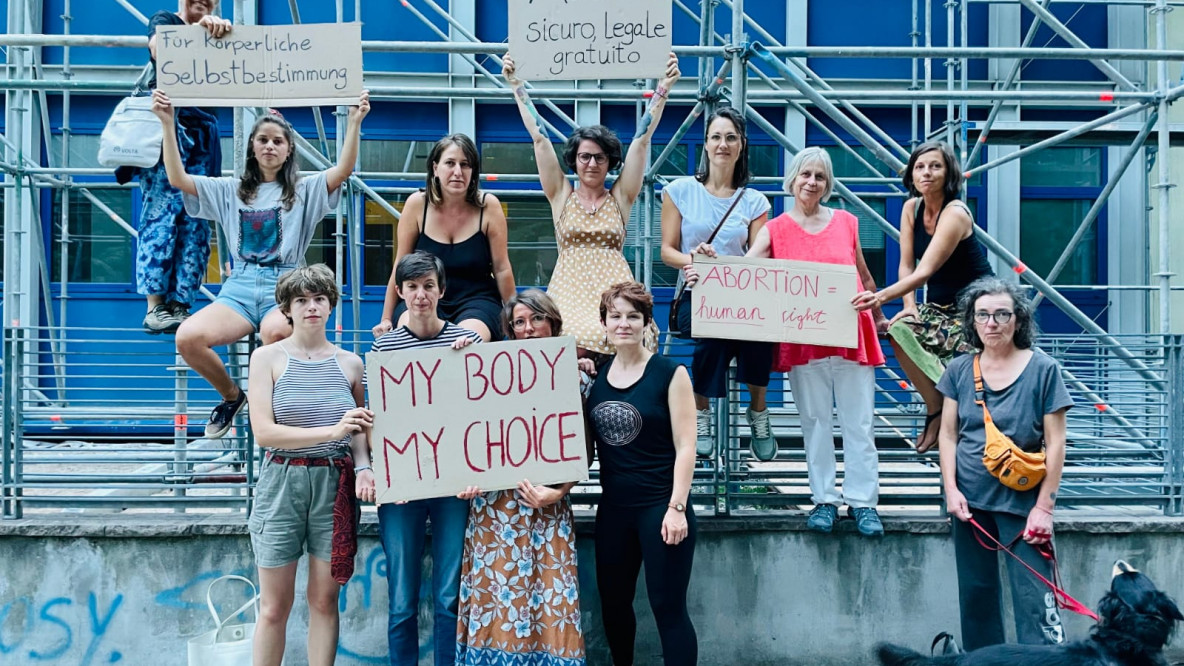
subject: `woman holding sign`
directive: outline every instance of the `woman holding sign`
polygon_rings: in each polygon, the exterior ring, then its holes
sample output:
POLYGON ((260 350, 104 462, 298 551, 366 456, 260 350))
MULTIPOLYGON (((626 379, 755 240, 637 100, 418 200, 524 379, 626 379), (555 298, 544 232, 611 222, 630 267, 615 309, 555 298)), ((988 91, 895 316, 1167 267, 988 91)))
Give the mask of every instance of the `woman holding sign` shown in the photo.
MULTIPOLYGON (((611 285, 634 277, 622 253, 625 238, 627 217, 642 188, 647 156, 652 136, 664 109, 668 93, 680 77, 677 57, 670 53, 662 81, 656 88, 623 162, 621 142, 613 131, 600 124, 578 128, 568 138, 562 151, 565 166, 576 174, 579 187, 574 187, 567 179, 538 112, 525 89, 525 83, 516 76, 514 60, 508 54, 503 61, 503 76, 514 91, 520 113, 533 142, 537 167, 543 189, 550 204, 559 248, 559 256, 548 287, 548 293, 564 315, 568 335, 574 336, 582 355, 614 353, 614 346, 604 336, 597 317, 601 293, 611 285), (622 171, 611 188, 606 188, 608 173, 620 166, 622 171)), ((647 330, 646 346, 656 350, 658 328, 654 326, 647 330)))
MULTIPOLYGON (((543 663, 567 666, 583 666, 585 659, 579 602, 576 539, 573 514, 567 495, 575 483, 544 486, 523 479, 516 489, 476 495, 471 502, 461 574, 457 665, 543 663)), ((520 340, 560 336, 564 326, 562 315, 551 299, 539 289, 529 289, 507 301, 501 315, 505 338, 520 340)), ((591 370, 591 360, 581 358, 581 371, 591 370)))
MULTIPOLYGON (((883 527, 875 507, 878 500, 878 458, 874 438, 874 367, 885 362, 877 337, 877 322, 885 319, 878 310, 858 313, 858 346, 854 349, 808 344, 782 343, 777 346, 774 370, 787 373, 793 397, 800 415, 814 507, 806 524, 813 530, 831 533, 841 504, 845 502, 859 532, 866 536, 883 536, 883 527), (832 418, 836 402, 843 439, 844 475, 842 494, 835 489, 836 465, 832 418)), ((850 213, 820 205, 829 199, 833 185, 833 167, 827 151, 813 146, 796 154, 783 186, 794 198, 793 209, 769 222, 757 236, 747 256, 856 266, 858 274, 855 292, 876 286, 865 262, 859 240, 858 219, 850 213)))
MULTIPOLYGON (((691 256, 743 256, 767 221, 771 204, 762 193, 749 188, 748 146, 743 115, 731 107, 721 107, 707 119, 703 167, 697 176, 677 179, 664 188, 661 222, 662 236, 661 258, 665 264, 684 271, 680 279, 689 287, 699 279, 691 256)), ((754 456, 761 460, 771 460, 776 456, 777 445, 771 431, 765 397, 772 365, 773 344, 764 342, 696 338, 692 366, 697 414, 697 454, 710 457, 714 451, 714 440, 711 435, 712 417, 709 398, 725 398, 728 368, 733 358, 737 360, 737 378, 747 386, 751 399, 745 416, 751 428, 750 443, 754 456)), ((692 298, 683 297, 678 314, 681 332, 690 334, 692 298)))
POLYGON ((273 293, 280 310, 293 327, 293 334, 284 341, 259 348, 251 357, 249 386, 252 430, 264 454, 249 522, 251 540, 263 596, 253 644, 255 666, 280 666, 284 653, 287 623, 293 603, 298 559, 308 551, 308 663, 322 666, 335 663, 339 629, 338 600, 340 588, 352 575, 357 546, 358 499, 374 501, 376 480, 370 468, 367 432, 374 415, 364 407, 363 364, 358 355, 339 349, 326 338, 325 326, 340 294, 332 271, 322 263, 293 270, 280 279, 273 293))
POLYGON ((251 129, 246 145, 247 161, 241 178, 212 177, 187 173, 173 128, 175 111, 166 93, 155 91, 153 110, 165 127, 161 154, 171 185, 183 193, 186 212, 197 218, 213 220, 223 228, 229 246, 225 253, 234 259, 234 269, 213 303, 186 320, 177 331, 176 347, 186 362, 218 391, 223 401, 214 408, 204 433, 207 438, 221 438, 229 429, 247 397, 230 376, 214 347, 231 343, 258 330, 265 345, 287 337, 292 331, 272 296, 279 277, 302 263, 317 224, 338 204, 341 186, 352 172, 358 151, 361 122, 370 110, 368 92, 363 90, 357 105, 351 106, 338 164, 312 176, 301 179, 295 155, 294 130, 280 114, 260 115, 251 129))
POLYGON ((937 445, 942 411, 942 397, 935 385, 954 354, 974 352, 967 341, 963 322, 957 312, 958 293, 975 280, 993 274, 984 249, 974 235, 974 224, 967 205, 959 199, 963 177, 957 158, 949 145, 938 140, 921 144, 912 152, 902 177, 903 185, 914 197, 903 204, 901 218, 899 278, 897 282, 877 292, 869 289, 853 298, 857 310, 873 309, 901 297, 904 308, 888 322, 887 331, 902 368, 926 404, 927 414, 924 427, 917 439, 917 452, 926 452, 937 445), (927 285, 927 303, 916 304, 915 290, 927 285))
POLYGON ((644 331, 652 322, 653 297, 637 282, 624 282, 603 293, 600 309, 601 324, 618 352, 601 370, 587 401, 586 410, 599 455, 603 493, 597 510, 595 549, 597 581, 606 636, 615 665, 633 665, 636 622, 633 607, 636 585, 641 566, 645 565, 647 591, 661 641, 664 663, 671 666, 695 665, 697 658, 697 638, 687 610, 686 597, 693 561, 697 522, 688 500, 695 461, 694 397, 686 368, 669 358, 652 353, 643 345, 644 331))

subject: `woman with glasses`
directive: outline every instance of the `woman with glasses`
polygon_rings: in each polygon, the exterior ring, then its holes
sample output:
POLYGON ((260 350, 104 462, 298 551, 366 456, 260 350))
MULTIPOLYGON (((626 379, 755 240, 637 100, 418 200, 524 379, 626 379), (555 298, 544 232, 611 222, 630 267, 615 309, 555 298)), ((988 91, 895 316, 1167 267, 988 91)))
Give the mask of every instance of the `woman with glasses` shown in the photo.
POLYGON ((942 398, 934 386, 954 354, 973 352, 964 335, 964 323, 957 315, 958 293, 976 279, 993 274, 983 247, 973 235, 974 224, 968 206, 958 198, 963 180, 962 171, 951 147, 944 142, 932 141, 921 144, 914 150, 903 173, 903 184, 914 198, 905 202, 901 211, 900 256, 898 281, 876 292, 865 290, 852 299, 857 311, 876 309, 900 297, 904 307, 887 324, 887 331, 902 369, 926 403, 927 413, 925 424, 916 442, 917 452, 925 452, 936 446, 938 426, 942 412, 942 398), (914 292, 927 285, 927 301, 918 306, 914 292))
MULTIPOLYGON (((480 160, 475 143, 466 134, 456 133, 440 139, 429 154, 426 188, 407 197, 397 228, 396 265, 403 257, 418 250, 430 253, 442 261, 448 276, 448 289, 438 302, 438 314, 441 319, 478 333, 485 342, 501 339, 500 313, 503 302, 515 294, 516 288, 507 246, 508 234, 506 217, 496 196, 479 191, 480 160)), ((407 305, 399 300, 395 273, 393 269, 385 297, 382 319, 371 331, 376 338, 408 322, 407 305)))
MULTIPOLYGON (((692 262, 693 255, 716 256, 743 256, 767 222, 771 206, 765 195, 746 186, 750 178, 745 117, 732 107, 721 107, 710 116, 706 124, 704 156, 699 172, 693 177, 679 178, 663 189, 661 258, 666 265, 683 270, 680 281, 692 286, 699 276, 692 262)), ((747 385, 750 397, 746 418, 751 428, 750 445, 757 459, 770 460, 776 455, 776 441, 772 435, 765 395, 773 362, 773 343, 701 338, 696 338, 691 370, 697 413, 697 454, 710 457, 715 450, 711 430, 712 417, 709 399, 726 397, 727 372, 732 359, 737 359, 737 379, 747 385)), ((681 331, 690 332, 692 298, 684 298, 678 313, 681 331)))
MULTIPOLYGON (((567 495, 574 483, 544 486, 523 479, 516 489, 474 495, 470 508, 461 573, 457 666, 474 666, 488 664, 552 664, 556 666, 583 666, 585 660, 578 586, 576 539, 573 514, 567 495)), ((564 335, 564 320, 554 302, 539 289, 529 289, 508 300, 503 309, 502 320, 506 339, 522 340, 564 335)), ((593 369, 591 359, 580 359, 582 374, 593 369)))
MULTIPOLYGON (((601 293, 611 285, 632 278, 632 272, 622 253, 628 215, 642 188, 647 154, 669 92, 680 76, 677 57, 671 53, 661 82, 654 91, 647 111, 640 121, 623 164, 621 142, 613 131, 600 124, 578 128, 567 139, 562 150, 563 164, 575 173, 578 187, 572 185, 565 175, 538 111, 530 100, 523 81, 516 76, 514 60, 508 55, 503 59, 503 75, 513 90, 524 123, 533 140, 535 157, 543 191, 551 205, 559 254, 548 288, 548 292, 565 318, 567 334, 575 337, 582 356, 614 354, 614 347, 606 338, 599 322, 598 311, 601 293), (621 172, 611 187, 605 187, 609 172, 620 167, 621 172)), ((658 332, 655 325, 647 331, 646 345, 655 350, 658 332)))
MULTIPOLYGON (((952 528, 956 560, 963 644, 967 650, 1005 642, 997 551, 984 546, 971 519, 1046 578, 1052 579, 1052 564, 1039 549, 1052 541, 1053 515, 1066 452, 1066 411, 1073 405, 1056 361, 1031 347, 1038 331, 1031 303, 1018 285, 992 276, 972 282, 961 295, 961 318, 974 324, 966 329, 968 342, 977 353, 954 358, 936 386, 944 400, 939 438, 940 462, 948 512, 955 517, 952 528), (997 428, 1024 452, 1045 452, 1046 475, 1041 482, 1023 491, 1003 485, 983 464, 988 435, 986 413, 997 428)), ((1007 562, 1018 643, 1057 644, 1065 639, 1054 597, 1040 581, 1016 562, 1007 562)))

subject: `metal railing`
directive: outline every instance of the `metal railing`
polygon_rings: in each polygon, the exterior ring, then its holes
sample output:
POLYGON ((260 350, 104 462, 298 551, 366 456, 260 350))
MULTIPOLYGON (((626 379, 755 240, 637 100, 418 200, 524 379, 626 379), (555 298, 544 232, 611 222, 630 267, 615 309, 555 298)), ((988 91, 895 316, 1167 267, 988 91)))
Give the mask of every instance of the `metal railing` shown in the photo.
MULTIPOLYGON (((171 337, 148 338, 140 329, 69 328, 57 356, 50 353, 44 332, 28 326, 7 329, 3 342, 3 453, 0 498, 5 519, 52 511, 157 511, 236 512, 247 515, 259 455, 242 414, 232 432, 220 440, 204 440, 201 429, 218 396, 179 359, 171 337)), ((1114 514, 1181 515, 1184 504, 1184 336, 1135 336, 1123 338, 1123 347, 1142 361, 1147 370, 1137 371, 1095 335, 1049 336, 1040 339, 1038 347, 1058 360, 1076 405, 1069 413, 1067 462, 1058 505, 1066 509, 1114 514)), ((807 510, 811 505, 800 425, 787 381, 774 374, 768 396, 779 452, 774 462, 757 462, 748 451, 748 429, 743 420, 746 398, 733 381, 728 399, 717 401, 716 455, 697 462, 692 499, 704 514, 728 515, 807 510)), ((943 503, 936 453, 918 454, 912 447, 923 423, 925 408, 892 362, 877 370, 876 438, 880 456, 881 509, 888 513, 940 513, 943 503)), ((233 376, 243 383, 249 346, 239 342, 224 355, 233 376)), ((591 480, 572 491, 576 506, 594 506, 599 496, 595 469, 591 480)), ((369 347, 369 332, 346 331, 339 344, 363 352, 369 347)), ((663 352, 689 365, 691 343, 669 339, 663 352)), ((839 448, 839 481, 843 467, 839 448)))

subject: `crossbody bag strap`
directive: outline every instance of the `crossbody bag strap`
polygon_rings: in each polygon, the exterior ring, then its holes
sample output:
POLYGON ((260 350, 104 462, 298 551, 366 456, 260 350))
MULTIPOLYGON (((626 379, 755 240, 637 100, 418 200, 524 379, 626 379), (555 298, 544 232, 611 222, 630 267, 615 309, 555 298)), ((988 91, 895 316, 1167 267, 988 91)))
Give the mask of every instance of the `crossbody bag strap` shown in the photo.
POLYGON ((743 186, 738 192, 735 198, 714 229, 706 241, 707 244, 711 244, 742 198, 747 188, 743 186))
POLYGON ((985 403, 985 392, 980 363, 981 354, 975 354, 973 361, 973 368, 975 387, 975 402, 981 406, 983 410, 984 418, 984 423, 994 423, 985 403))
POLYGON ((134 84, 132 92, 132 96, 141 96, 141 93, 149 91, 146 87, 149 80, 154 70, 154 66, 151 61, 147 64, 146 64, 140 75, 134 84))

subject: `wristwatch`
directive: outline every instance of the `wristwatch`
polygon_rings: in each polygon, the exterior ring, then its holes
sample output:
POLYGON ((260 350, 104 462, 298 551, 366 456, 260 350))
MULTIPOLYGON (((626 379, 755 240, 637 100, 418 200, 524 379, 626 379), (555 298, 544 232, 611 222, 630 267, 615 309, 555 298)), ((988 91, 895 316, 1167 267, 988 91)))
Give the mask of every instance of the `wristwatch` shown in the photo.
POLYGON ((669 503, 667 507, 675 510, 679 512, 685 512, 686 506, 682 503, 669 503))

